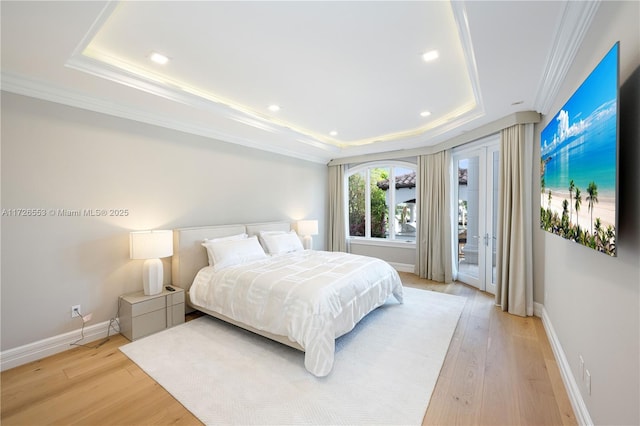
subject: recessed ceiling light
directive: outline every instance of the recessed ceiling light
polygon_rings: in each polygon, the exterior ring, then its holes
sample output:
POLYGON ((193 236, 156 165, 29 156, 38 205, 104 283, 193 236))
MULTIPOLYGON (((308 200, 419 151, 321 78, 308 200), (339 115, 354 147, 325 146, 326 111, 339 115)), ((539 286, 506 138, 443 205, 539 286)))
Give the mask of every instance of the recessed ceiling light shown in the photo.
POLYGON ((334 137, 338 135, 338 132, 336 131, 332 131, 329 133, 331 134, 329 135, 334 137))
POLYGON ((166 64, 169 60, 170 59, 166 56, 157 52, 152 52, 150 56, 150 59, 154 62, 162 65, 166 64))
POLYGON ((436 50, 432 50, 427 52, 422 55, 423 60, 427 62, 430 61, 437 59, 439 56, 439 52, 436 50))
POLYGON ((431 115, 431 112, 429 111, 422 111, 420 114, 420 116, 425 117, 427 117, 431 115))
POLYGON ((268 106, 268 109, 273 112, 278 112, 280 110, 280 106, 275 104, 271 104, 273 105, 268 106))

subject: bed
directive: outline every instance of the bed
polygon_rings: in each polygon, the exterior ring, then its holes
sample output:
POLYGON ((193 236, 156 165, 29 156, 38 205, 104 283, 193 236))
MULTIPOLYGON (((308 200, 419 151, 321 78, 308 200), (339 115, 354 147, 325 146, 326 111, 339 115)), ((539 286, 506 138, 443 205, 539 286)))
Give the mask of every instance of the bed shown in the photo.
POLYGON ((295 243, 300 241, 288 222, 271 222, 267 223, 182 228, 174 230, 174 254, 172 260, 172 284, 185 289, 189 307, 276 341, 305 352, 304 367, 318 378, 329 374, 333 366, 335 346, 335 339, 349 332, 367 314, 383 304, 393 295, 398 302, 402 303, 402 284, 396 271, 385 262, 379 259, 338 252, 304 250, 295 243))

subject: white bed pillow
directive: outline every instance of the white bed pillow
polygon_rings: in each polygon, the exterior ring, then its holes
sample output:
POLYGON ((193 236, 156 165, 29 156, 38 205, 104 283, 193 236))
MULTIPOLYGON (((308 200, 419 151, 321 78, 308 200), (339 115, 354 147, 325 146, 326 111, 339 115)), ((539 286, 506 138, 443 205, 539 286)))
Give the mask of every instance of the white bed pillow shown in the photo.
POLYGON ((214 266, 214 261, 211 254, 209 249, 207 248, 206 244, 210 242, 215 242, 232 240, 236 240, 245 239, 249 237, 246 233, 237 234, 225 237, 221 237, 210 239, 205 238, 202 244, 207 250, 208 260, 209 266, 214 266))
POLYGON ((296 232, 292 230, 291 232, 267 233, 262 233, 260 234, 264 243, 266 250, 270 255, 274 255, 304 250, 303 246, 296 232))
POLYGON ((287 232, 285 231, 261 231, 256 235, 258 235, 258 239, 260 243, 265 251, 265 252, 269 253, 267 247, 266 243, 263 237, 266 235, 272 235, 283 234, 287 232))
POLYGON ((218 241, 209 241, 203 244, 206 248, 212 259, 214 267, 216 271, 227 267, 265 258, 268 258, 255 236, 242 239, 234 239, 218 241))

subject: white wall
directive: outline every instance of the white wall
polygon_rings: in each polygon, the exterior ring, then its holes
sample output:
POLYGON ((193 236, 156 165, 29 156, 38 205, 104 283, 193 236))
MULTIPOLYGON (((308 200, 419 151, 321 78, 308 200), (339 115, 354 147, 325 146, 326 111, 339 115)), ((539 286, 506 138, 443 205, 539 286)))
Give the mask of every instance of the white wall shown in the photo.
MULTIPOLYGON (((640 84, 640 30, 638 24, 640 17, 640 3, 634 2, 602 2, 588 33, 548 114, 536 128, 538 153, 534 157, 534 171, 539 165, 539 133, 616 41, 620 41, 621 84, 620 129, 618 257, 612 258, 538 229, 534 229, 535 268, 534 281, 536 300, 543 303, 569 364, 591 418, 595 424, 640 424, 640 173, 640 120, 640 84), (579 365, 579 356, 583 357, 586 367, 591 373, 592 392, 589 396, 583 381, 579 365)), ((540 200, 538 187, 533 193, 534 217, 539 217, 540 200)))
MULTIPOLYGON (((310 218, 318 219, 320 235, 314 237, 314 248, 323 250, 328 168, 324 165, 307 162, 135 122, 3 92, 1 133, 2 165, 2 208, 83 209, 129 209, 126 217, 64 217, 48 215, 44 217, 2 217, 1 350, 6 350, 78 329, 80 320, 70 318, 70 306, 80 303, 84 312, 93 312, 93 325, 115 316, 118 295, 141 289, 142 261, 129 260, 128 236, 129 230, 170 229, 178 227, 310 218)), ((170 260, 165 259, 165 282, 170 282, 170 260)))

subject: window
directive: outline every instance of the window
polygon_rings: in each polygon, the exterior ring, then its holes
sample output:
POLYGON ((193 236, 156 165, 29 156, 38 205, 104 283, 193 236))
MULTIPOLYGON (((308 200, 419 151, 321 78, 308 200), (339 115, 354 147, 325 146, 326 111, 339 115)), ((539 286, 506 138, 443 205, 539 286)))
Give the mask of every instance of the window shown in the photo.
POLYGON ((415 241, 417 216, 416 207, 416 165, 409 163, 396 162, 380 164, 366 164, 355 167, 348 172, 346 176, 348 187, 348 233, 349 237, 410 241, 415 241))

